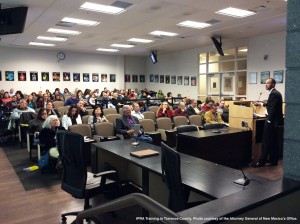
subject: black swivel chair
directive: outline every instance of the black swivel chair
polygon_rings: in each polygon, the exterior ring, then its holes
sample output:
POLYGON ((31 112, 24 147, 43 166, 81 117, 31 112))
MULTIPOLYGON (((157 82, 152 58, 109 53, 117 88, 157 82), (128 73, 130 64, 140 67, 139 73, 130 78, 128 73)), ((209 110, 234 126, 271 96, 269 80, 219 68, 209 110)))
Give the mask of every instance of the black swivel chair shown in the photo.
POLYGON ((162 141, 161 146, 161 159, 162 173, 163 179, 166 183, 169 190, 168 208, 175 212, 178 212, 191 207, 208 202, 206 201, 202 201, 190 203, 187 203, 189 195, 189 190, 182 184, 181 175, 181 168, 180 157, 179 153, 164 143, 162 141))
MULTIPOLYGON (((57 131, 58 149, 61 154, 61 158, 63 170, 61 188, 65 191, 70 194, 75 198, 84 199, 84 210, 90 208, 89 199, 93 197, 98 194, 102 193, 117 186, 116 182, 107 178, 108 175, 111 174, 116 173, 116 171, 107 171, 97 174, 87 173, 86 166, 83 158, 84 138, 83 136, 77 133, 59 130, 57 131)), ((76 216, 80 211, 72 212, 61 214, 62 223, 66 223, 66 216, 72 215, 76 216)), ((89 217, 89 219, 93 221, 97 224, 101 222, 95 217, 89 217)))
POLYGON ((186 132, 199 131, 198 127, 195 125, 181 125, 177 127, 177 134, 179 133, 186 132))

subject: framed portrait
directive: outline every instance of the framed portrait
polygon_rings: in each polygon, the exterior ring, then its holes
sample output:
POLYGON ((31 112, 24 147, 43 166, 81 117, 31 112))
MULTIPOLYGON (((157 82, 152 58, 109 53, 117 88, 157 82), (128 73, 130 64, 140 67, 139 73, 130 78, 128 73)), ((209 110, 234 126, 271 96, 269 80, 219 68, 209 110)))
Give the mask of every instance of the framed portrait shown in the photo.
POLYGON ((70 72, 63 72, 63 81, 70 81, 71 80, 70 76, 70 72))
POLYGON ((26 81, 26 71, 18 71, 18 81, 26 81))
POLYGON ((92 81, 95 82, 99 82, 99 74, 97 73, 92 73, 92 81))
POLYGON ((110 74, 110 82, 116 82, 116 74, 110 74))
POLYGON ((30 71, 30 81, 38 81, 38 72, 34 71, 30 71))
POLYGON ((261 84, 265 84, 267 79, 271 78, 270 77, 270 71, 265 71, 261 72, 261 84))
POLYGON ((8 81, 14 81, 14 71, 5 71, 5 80, 8 81))
POLYGON ((107 82, 108 77, 107 74, 101 74, 101 82, 107 82))
POLYGON ((170 84, 170 75, 166 75, 166 84, 170 84))
POLYGON ((89 73, 83 73, 83 82, 89 82, 90 80, 90 78, 89 73))
POLYGON ((284 71, 283 70, 279 70, 277 71, 273 71, 273 76, 277 84, 278 83, 283 83, 283 79, 284 71))
POLYGON ((249 72, 249 84, 257 84, 257 72, 249 72))
POLYGON ((80 82, 80 73, 73 73, 73 81, 76 82, 80 82))
POLYGON ((159 74, 155 75, 155 83, 159 83, 159 75, 157 75, 159 74))
POLYGON ((140 75, 139 78, 140 78, 140 82, 145 82, 145 75, 140 75))
POLYGON ((150 82, 154 82, 154 75, 152 74, 150 74, 150 82))
POLYGON ((160 75, 160 83, 164 83, 164 75, 160 75))
POLYGON ((138 75, 133 74, 132 77, 132 82, 138 82, 138 75))
POLYGON ((42 81, 49 81, 49 72, 41 72, 41 77, 42 81))
POLYGON ((184 85, 187 86, 189 85, 189 76, 184 76, 184 85))
POLYGON ((197 82, 196 76, 192 76, 191 79, 191 86, 196 86, 197 84, 196 80, 197 82))
POLYGON ((178 85, 182 85, 182 76, 177 76, 177 83, 178 85))
POLYGON ((130 82, 130 74, 125 74, 124 76, 125 82, 130 82))
POLYGON ((228 94, 232 93, 233 91, 233 76, 224 76, 223 79, 223 87, 222 92, 228 94))
POLYGON ((172 75, 171 78, 171 84, 176 84, 176 75, 172 75))
POLYGON ((53 82, 59 82, 60 80, 60 72, 53 72, 52 74, 53 82))

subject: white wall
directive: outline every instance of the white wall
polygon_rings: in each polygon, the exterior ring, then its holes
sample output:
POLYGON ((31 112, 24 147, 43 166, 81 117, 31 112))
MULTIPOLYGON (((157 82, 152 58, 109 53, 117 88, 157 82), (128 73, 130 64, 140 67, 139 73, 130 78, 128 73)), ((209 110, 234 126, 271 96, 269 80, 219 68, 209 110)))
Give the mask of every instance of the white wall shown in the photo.
POLYGON ((92 89, 99 88, 100 90, 107 86, 110 89, 124 89, 124 78, 125 66, 126 68, 126 72, 133 72, 136 74, 145 74, 145 63, 143 58, 134 58, 134 60, 129 57, 111 55, 107 55, 70 52, 65 52, 66 56, 66 59, 58 62, 56 57, 57 51, 47 50, 24 49, 20 48, 10 48, 0 47, 0 70, 2 73, 2 80, 0 83, 0 89, 8 90, 13 87, 16 90, 20 90, 25 93, 29 93, 33 91, 45 90, 48 89, 52 92, 58 86, 61 90, 66 87, 71 91, 73 91, 78 88, 84 91, 87 88, 92 89), (99 73, 99 79, 101 75, 101 73, 110 75, 108 74, 116 74, 116 82, 92 82, 92 73, 99 73), (5 81, 5 71, 14 71, 15 75, 15 81, 5 81), (52 72, 61 72, 61 82, 52 82, 52 72), (27 81, 18 81, 18 71, 26 71, 27 75, 27 81), (30 81, 29 75, 30 71, 38 71, 38 81, 30 81), (78 71, 81 75, 81 82, 73 82, 72 73, 78 71), (50 81, 41 81, 41 72, 50 72, 50 81), (62 76, 62 72, 71 72, 71 81, 63 81, 62 76), (82 82, 82 73, 90 73, 90 82, 82 82), (129 64, 125 65, 125 58, 128 63, 129 64))
POLYGON ((140 82, 140 75, 146 75, 146 64, 145 57, 132 57, 126 56, 125 59, 125 74, 130 74, 131 76, 131 82, 125 82, 124 84, 124 88, 127 89, 133 89, 137 88, 140 89, 144 89, 146 86, 146 82, 140 82), (132 80, 132 76, 133 74, 138 75, 138 82, 133 83, 132 80))

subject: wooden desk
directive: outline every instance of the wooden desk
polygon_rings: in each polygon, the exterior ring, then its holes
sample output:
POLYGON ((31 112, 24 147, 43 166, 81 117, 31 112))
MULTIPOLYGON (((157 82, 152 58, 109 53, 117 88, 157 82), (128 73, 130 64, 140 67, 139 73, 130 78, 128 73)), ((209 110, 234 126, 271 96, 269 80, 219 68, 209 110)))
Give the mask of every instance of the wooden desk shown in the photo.
POLYGON ((186 132, 178 134, 177 141, 177 151, 206 160, 219 164, 230 167, 235 168, 240 168, 250 163, 252 154, 252 132, 245 130, 231 128, 227 129, 220 129, 220 133, 213 133, 213 130, 203 130, 192 132, 186 132))
MULTIPOLYGON (((212 199, 221 198, 244 190, 260 184, 253 180, 248 186, 244 187, 233 183, 234 180, 242 177, 241 171, 237 170, 200 159, 195 157, 180 153, 181 159, 181 168, 182 182, 196 191, 207 197, 212 199)), ((112 154, 120 159, 124 160, 137 166, 142 168, 142 187, 143 193, 149 195, 149 173, 151 172, 161 176, 161 156, 159 155, 140 159, 135 157, 130 156, 130 152, 146 149, 152 149, 161 153, 160 147, 150 144, 141 142, 137 147, 133 146, 125 140, 115 141, 95 143, 92 144, 92 148, 95 153, 95 158, 98 158, 98 152, 101 156, 101 151, 112 154)), ((258 180, 264 183, 267 179, 251 175, 247 177, 258 180)), ((95 160, 92 164, 92 170, 98 170, 98 164, 95 160)))

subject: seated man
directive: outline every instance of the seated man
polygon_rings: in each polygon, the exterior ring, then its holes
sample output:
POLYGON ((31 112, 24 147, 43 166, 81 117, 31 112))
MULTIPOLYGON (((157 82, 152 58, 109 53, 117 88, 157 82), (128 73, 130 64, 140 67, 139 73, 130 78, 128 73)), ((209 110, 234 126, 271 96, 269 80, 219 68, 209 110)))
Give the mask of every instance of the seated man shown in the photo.
POLYGON ((210 110, 205 113, 204 118, 207 124, 208 123, 219 123, 226 124, 222 119, 220 114, 217 112, 218 106, 217 104, 211 104, 210 110))
MULTIPOLYGON (((136 117, 132 116, 131 115, 131 109, 129 105, 124 105, 122 110, 123 114, 124 115, 120 118, 116 120, 116 132, 117 134, 121 134, 123 135, 125 139, 129 139, 134 136, 134 130, 133 128, 135 124, 139 124, 139 120, 136 117)), ((136 138, 137 140, 149 143, 152 143, 152 138, 149 136, 144 135, 144 131, 142 125, 136 138)))
POLYGON ((197 100, 193 99, 191 101, 190 99, 190 104, 187 108, 187 112, 188 116, 193 115, 201 115, 201 113, 197 105, 197 100))
POLYGON ((138 120, 143 119, 144 119, 144 115, 140 112, 140 108, 139 103, 135 102, 132 104, 133 110, 131 111, 131 115, 137 118, 138 120))

